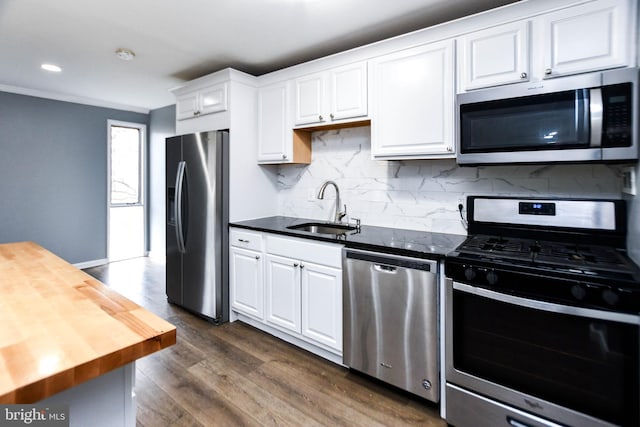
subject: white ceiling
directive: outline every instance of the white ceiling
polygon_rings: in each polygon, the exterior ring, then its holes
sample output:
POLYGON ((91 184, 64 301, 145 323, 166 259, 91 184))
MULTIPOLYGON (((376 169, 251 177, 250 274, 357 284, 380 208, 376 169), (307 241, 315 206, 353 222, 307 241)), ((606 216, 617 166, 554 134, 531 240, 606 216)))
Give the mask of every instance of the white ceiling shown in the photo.
POLYGON ((0 0, 0 90, 40 94, 126 108, 143 111, 172 104, 174 100, 168 90, 190 80, 230 66, 250 74, 259 75, 295 64, 509 3, 516 0, 100 0, 0 0), (132 49, 136 55, 134 61, 126 62, 115 57, 115 50, 122 47, 132 49), (44 62, 60 65, 64 71, 56 74, 39 69, 44 62))

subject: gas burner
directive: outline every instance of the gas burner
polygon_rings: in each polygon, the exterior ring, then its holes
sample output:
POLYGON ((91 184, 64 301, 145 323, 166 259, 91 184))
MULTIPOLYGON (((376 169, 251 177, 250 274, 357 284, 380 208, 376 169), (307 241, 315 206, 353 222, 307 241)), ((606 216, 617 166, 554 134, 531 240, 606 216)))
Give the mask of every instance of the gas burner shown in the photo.
POLYGON ((463 244, 458 247, 457 252, 463 255, 472 256, 506 265, 518 265, 541 268, 546 270, 567 271, 590 276, 599 276, 623 272, 629 268, 625 258, 615 248, 604 246, 589 246, 511 237, 507 239, 500 237, 480 235, 475 235, 468 238, 463 244))

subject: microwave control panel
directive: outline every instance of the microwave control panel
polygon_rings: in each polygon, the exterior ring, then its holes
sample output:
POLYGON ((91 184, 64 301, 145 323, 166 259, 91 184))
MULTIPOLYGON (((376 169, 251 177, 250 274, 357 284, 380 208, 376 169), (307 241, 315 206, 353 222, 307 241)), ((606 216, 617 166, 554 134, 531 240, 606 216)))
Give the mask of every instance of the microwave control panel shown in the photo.
POLYGON ((631 127, 632 107, 631 103, 632 83, 616 84, 602 87, 604 114, 604 118, 603 129, 606 129, 602 142, 603 147, 625 147, 631 145, 631 135, 632 131, 631 127))

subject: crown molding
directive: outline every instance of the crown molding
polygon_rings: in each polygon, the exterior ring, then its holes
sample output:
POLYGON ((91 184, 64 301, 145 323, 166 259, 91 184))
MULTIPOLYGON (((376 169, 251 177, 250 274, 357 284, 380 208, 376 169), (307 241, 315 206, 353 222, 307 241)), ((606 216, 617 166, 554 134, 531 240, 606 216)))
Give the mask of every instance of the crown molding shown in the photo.
POLYGON ((145 108, 128 105, 113 103, 84 97, 45 91, 2 84, 0 84, 0 91, 24 95, 48 99, 60 101, 106 108, 128 111, 145 114, 149 114, 150 110, 145 108))

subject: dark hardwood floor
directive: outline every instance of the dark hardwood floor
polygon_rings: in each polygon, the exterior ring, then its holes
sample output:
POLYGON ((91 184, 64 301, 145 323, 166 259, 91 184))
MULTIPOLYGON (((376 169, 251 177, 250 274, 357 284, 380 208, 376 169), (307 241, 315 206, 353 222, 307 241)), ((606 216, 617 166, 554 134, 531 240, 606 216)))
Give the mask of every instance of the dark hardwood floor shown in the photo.
POLYGON ((261 426, 265 425, 300 426, 447 426, 439 417, 437 406, 336 365, 240 322, 215 326, 177 307, 167 303, 165 293, 164 263, 148 258, 138 258, 84 270, 120 293, 174 324, 178 328, 176 345, 139 360, 136 371, 137 426, 261 426))

